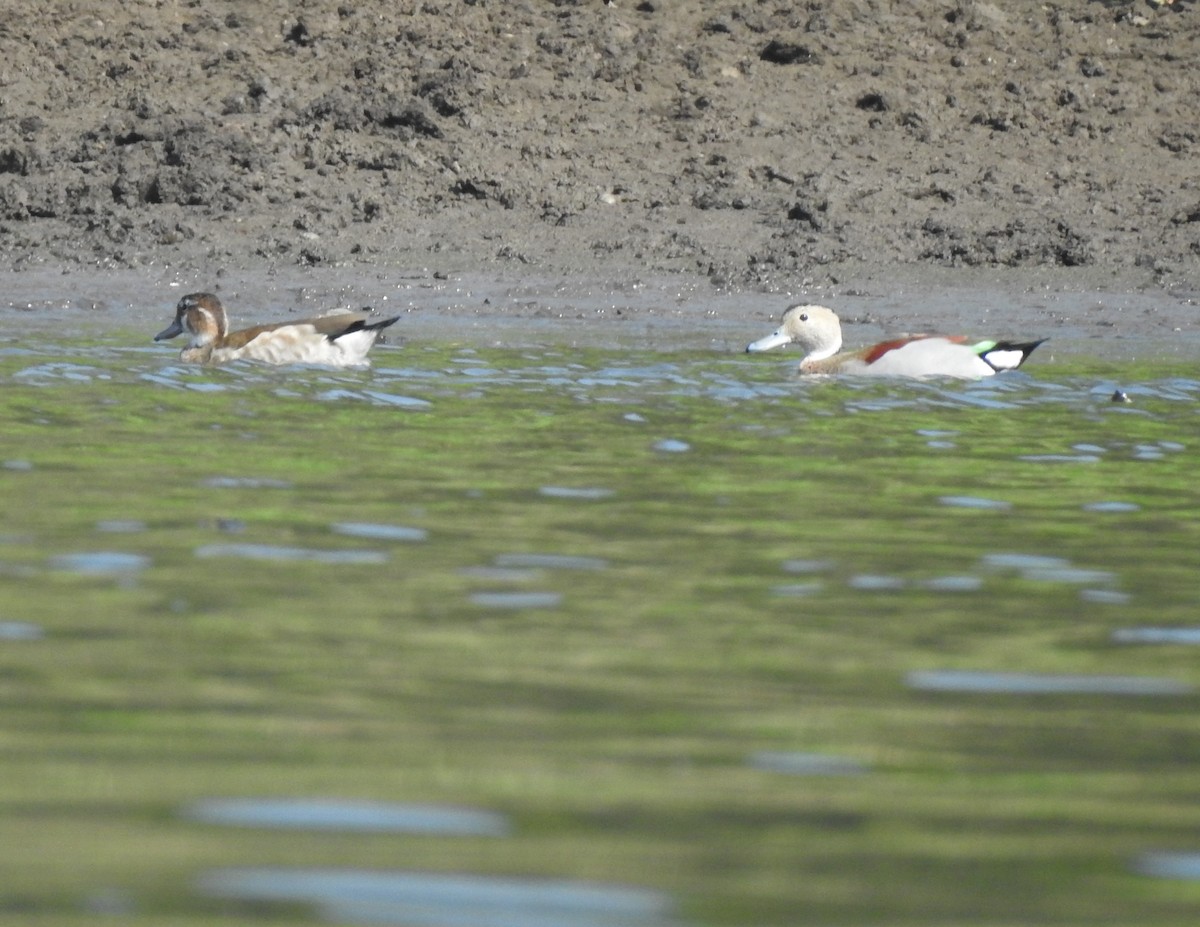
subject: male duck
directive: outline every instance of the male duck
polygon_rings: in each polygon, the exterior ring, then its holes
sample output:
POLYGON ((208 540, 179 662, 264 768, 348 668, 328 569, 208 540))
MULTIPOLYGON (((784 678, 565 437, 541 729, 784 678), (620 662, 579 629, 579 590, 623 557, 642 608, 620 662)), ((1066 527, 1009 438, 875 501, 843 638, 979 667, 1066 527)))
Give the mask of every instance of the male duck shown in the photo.
POLYGON ((747 352, 760 352, 795 342, 806 352, 799 369, 800 374, 860 374, 915 377, 944 376, 964 378, 978 378, 1018 368, 1044 339, 1027 342, 991 341, 969 344, 964 336, 908 336, 887 341, 857 351, 839 354, 842 343, 840 322, 833 310, 817 305, 795 305, 785 311, 780 327, 773 333, 748 345, 747 352))
POLYGON ((297 321, 270 324, 229 332, 226 313, 218 298, 210 293, 194 293, 185 296, 179 301, 173 323, 154 337, 155 342, 170 339, 186 331, 192 338, 179 354, 184 363, 218 364, 240 359, 254 360, 272 364, 305 363, 339 367, 369 365, 367 354, 383 329, 395 323, 399 316, 373 322, 370 311, 345 312, 297 321))

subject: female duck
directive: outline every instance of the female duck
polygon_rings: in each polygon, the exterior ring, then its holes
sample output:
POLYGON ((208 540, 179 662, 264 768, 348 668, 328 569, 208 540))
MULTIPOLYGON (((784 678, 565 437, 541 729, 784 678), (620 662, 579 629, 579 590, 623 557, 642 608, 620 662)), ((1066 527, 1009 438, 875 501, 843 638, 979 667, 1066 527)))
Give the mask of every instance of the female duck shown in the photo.
POLYGON ((760 352, 795 342, 806 352, 799 369, 800 374, 859 374, 916 377, 945 376, 964 378, 978 378, 1018 368, 1044 339, 1027 342, 991 341, 969 344, 964 336, 908 336, 884 342, 857 351, 839 354, 842 338, 839 319, 831 309, 816 305, 795 305, 786 310, 779 328, 773 333, 748 345, 747 352, 760 352))
POLYGON ((194 293, 183 297, 178 303, 173 323, 154 337, 155 341, 167 340, 185 332, 192 337, 180 354, 181 361, 192 363, 219 364, 240 359, 254 360, 271 364, 305 363, 338 367, 370 365, 367 355, 383 329, 395 323, 399 316, 373 322, 370 311, 337 313, 305 320, 270 324, 229 332, 226 313, 218 298, 210 293, 194 293))

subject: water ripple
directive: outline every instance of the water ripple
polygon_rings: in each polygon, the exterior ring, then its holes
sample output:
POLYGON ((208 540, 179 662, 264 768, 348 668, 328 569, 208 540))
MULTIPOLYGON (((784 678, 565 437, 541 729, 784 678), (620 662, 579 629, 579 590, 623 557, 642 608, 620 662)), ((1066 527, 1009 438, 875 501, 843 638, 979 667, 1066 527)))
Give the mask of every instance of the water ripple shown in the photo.
POLYGON ((246 489, 261 489, 265 488, 276 489, 289 489, 294 488, 294 484, 289 481, 271 478, 235 477, 216 476, 206 479, 200 484, 205 487, 224 489, 231 488, 246 489))
POLYGON ((44 636, 44 629, 40 626, 29 622, 15 621, 0 621, 0 640, 41 640, 44 636))
POLYGON ((429 535, 425 529, 375 523, 353 522, 341 522, 332 524, 331 529, 334 533, 343 535, 370 539, 415 542, 425 541, 429 535))
POLYGON ((823 584, 819 581, 774 585, 770 590, 771 594, 777 597, 794 598, 805 597, 816 594, 822 590, 823 584))
POLYGON ((49 566, 53 569, 85 575, 97 575, 130 574, 144 569, 150 565, 150 558, 141 555, 121 552, 97 551, 57 555, 49 558, 49 566))
POLYGON ((387 562, 388 554, 382 551, 360 550, 326 550, 259 544, 210 544, 195 549, 195 556, 202 558, 230 557, 251 560, 276 561, 308 561, 329 564, 349 565, 366 564, 379 564, 387 562))
POLYGON ((409 833, 457 836, 506 836, 510 831, 509 821, 501 814, 473 809, 440 805, 322 799, 221 798, 196 801, 182 810, 183 817, 202 822, 238 826, 306 830, 409 833))
POLYGON ((1200 852, 1162 852, 1144 854, 1135 861, 1134 869, 1141 874, 1157 878, 1193 881, 1200 881, 1200 852))
POLYGON ((1188 684, 1165 678, 1122 676, 1053 674, 956 670, 914 671, 907 676, 907 683, 912 689, 972 693, 1035 694, 1080 694, 1152 696, 1190 694, 1193 688, 1188 684))
POLYGON ((600 487, 578 487, 544 486, 539 488, 539 494, 552 498, 596 501, 610 498, 615 495, 613 490, 600 487))
POLYGON ((747 758, 750 767, 764 771, 803 776, 847 776, 860 775, 868 771, 866 765, 852 758, 826 754, 803 752, 760 751, 747 758))
POLYGON ((1194 627, 1142 627, 1119 629, 1113 632, 1112 636, 1113 642, 1135 644, 1171 644, 1200 645, 1200 626, 1194 627))
POLYGON ((528 553, 499 554, 493 559, 496 566, 506 568, 576 570, 594 571, 607 569, 609 565, 607 560, 596 557, 560 554, 528 553))
POLYGON ((63 362, 52 362, 23 369, 13 374, 14 379, 40 384, 45 384, 57 381, 88 382, 112 379, 110 374, 96 367, 63 362))
POLYGON ((1135 503, 1112 501, 1102 501, 1082 505, 1084 511, 1107 514, 1114 513, 1127 513, 1140 511, 1141 506, 1135 503))
POLYGON ((670 898, 656 891, 576 881, 400 871, 394 872, 351 869, 250 867, 210 870, 197 879, 199 892, 214 897, 264 901, 306 902, 317 907, 326 920, 412 927, 644 927, 664 927, 677 924, 670 898))
POLYGON ((555 608, 561 605, 563 598, 561 594, 552 592, 484 592, 470 595, 471 603, 484 608, 520 610, 525 609, 555 608))
POLYGON ((1006 511, 1012 509, 1012 504, 1007 501, 968 496, 943 496, 938 499, 941 504, 952 507, 967 508, 979 510, 1006 511))

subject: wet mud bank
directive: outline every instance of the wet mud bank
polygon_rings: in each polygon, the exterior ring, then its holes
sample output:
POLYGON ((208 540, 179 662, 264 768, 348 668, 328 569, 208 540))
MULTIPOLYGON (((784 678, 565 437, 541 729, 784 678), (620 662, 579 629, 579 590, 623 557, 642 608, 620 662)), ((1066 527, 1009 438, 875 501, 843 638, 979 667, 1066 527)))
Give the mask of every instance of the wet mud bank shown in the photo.
MULTIPOLYGON (((466 297, 436 300, 440 312, 622 317, 637 314, 639 281, 683 281, 686 326, 704 324, 708 305, 739 305, 757 321, 778 314, 792 294, 894 302, 899 290, 993 286, 1001 295, 1042 290, 1162 292, 1172 328, 1186 327, 1200 259, 1200 76, 1189 64, 1200 56, 1200 10, 1185 1, 1167 5, 1080 0, 1039 6, 950 1, 909 6, 862 2, 779 5, 727 2, 461 2, 417 5, 308 3, 92 4, 48 17, 34 4, 20 4, 1 28, 0 267, 16 274, 69 271, 58 299, 79 298, 86 274, 134 271, 146 282, 145 301, 165 303, 178 284, 244 296, 254 318, 299 291, 301 301, 380 300, 395 275, 422 280, 433 295, 462 278, 565 280, 571 298, 502 304, 504 286, 477 303, 466 297)), ((898 312, 908 328, 929 323, 898 312)))

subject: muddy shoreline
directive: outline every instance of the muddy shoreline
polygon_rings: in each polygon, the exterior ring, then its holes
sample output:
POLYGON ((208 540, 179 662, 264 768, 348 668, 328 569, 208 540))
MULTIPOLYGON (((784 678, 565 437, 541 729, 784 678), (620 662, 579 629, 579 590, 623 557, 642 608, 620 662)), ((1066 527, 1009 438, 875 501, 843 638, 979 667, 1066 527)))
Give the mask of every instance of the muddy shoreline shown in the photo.
MULTIPOLYGON (((1196 297, 1124 280, 1124 287, 1093 288, 1092 275, 1077 271, 1031 275, 1009 271, 929 273, 927 268, 860 268, 842 283, 770 295, 743 288, 716 289, 703 277, 542 277, 489 270, 468 274, 347 267, 249 271, 224 275, 218 288, 236 326, 365 305, 402 319, 389 333, 389 343, 450 342, 471 346, 638 349, 666 352, 690 350, 736 353, 775 324, 784 307, 799 300, 827 303, 842 315, 848 345, 861 344, 906 331, 943 331, 985 336, 1050 338, 1037 359, 1043 365, 1056 358, 1090 357, 1117 363, 1138 360, 1181 361, 1200 354, 1196 297)), ((9 345, 33 338, 120 333, 140 346, 174 359, 178 346, 150 343, 151 336, 170 320, 179 297, 208 285, 200 275, 122 270, 69 269, 0 273, 0 315, 9 345)))
POLYGON ((475 341, 548 338, 556 342, 735 348, 797 299, 827 302, 848 318, 854 341, 880 332, 942 328, 1099 344, 1119 356, 1121 340, 1189 341, 1200 280, 1200 130, 1200 12, 1194 4, 1077 0, 1039 7, 963 1, 911 5, 847 2, 775 6, 730 2, 427 2, 410 9, 380 2, 128 5, 104 1, 50 15, 24 2, 0 29, 0 263, 5 311, 112 308, 115 324, 157 325, 183 291, 215 289, 245 323, 337 305, 400 307, 414 336, 463 334, 475 341))

